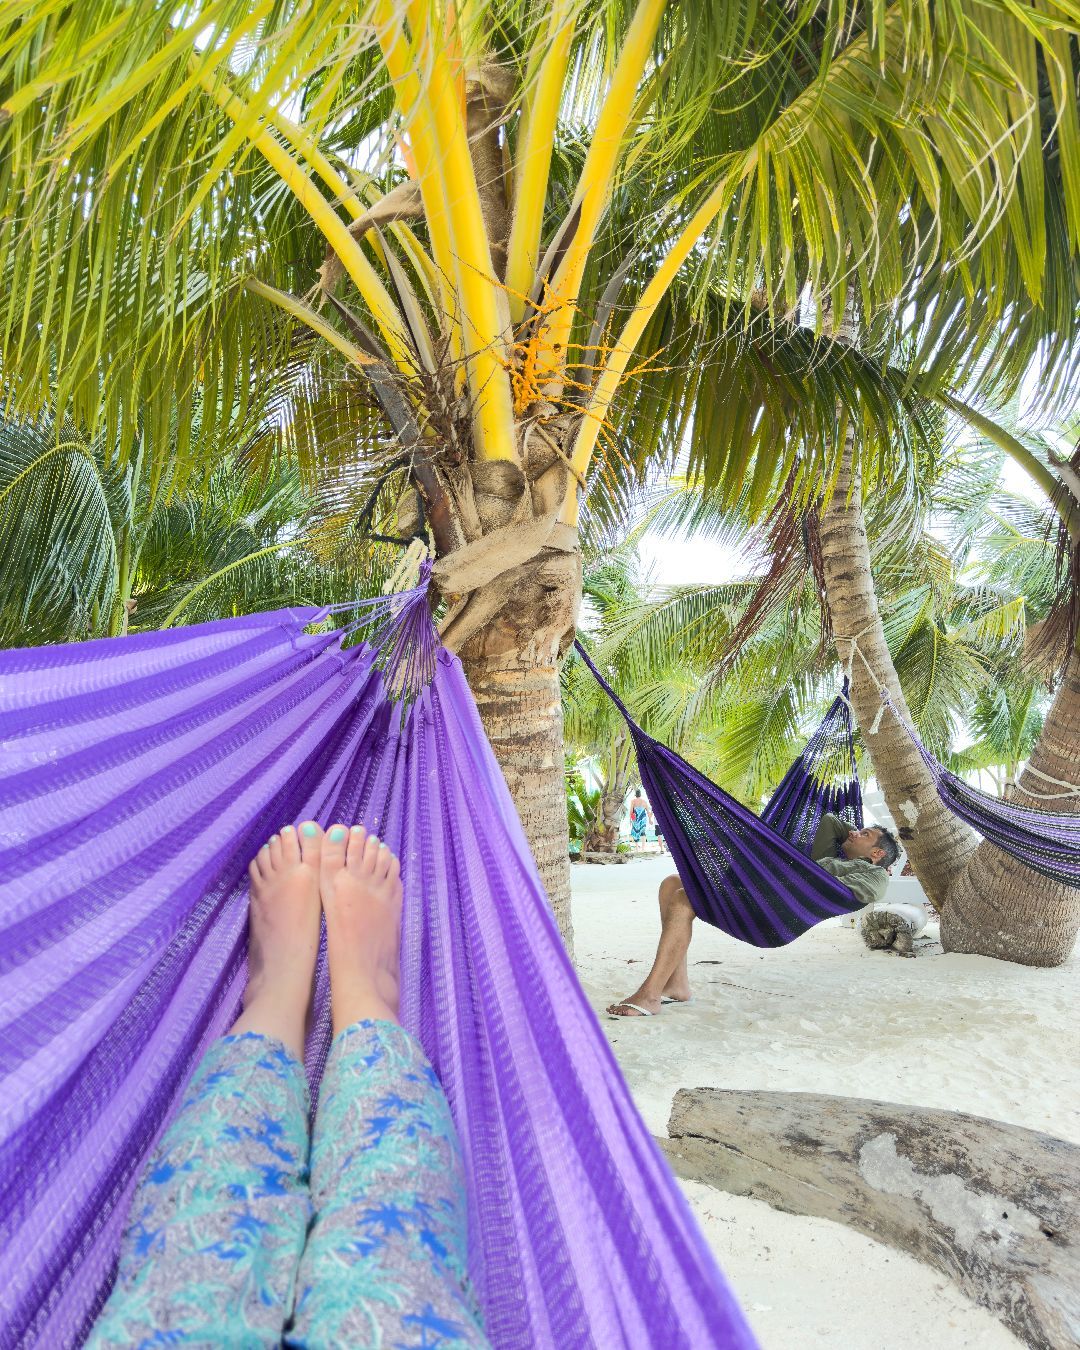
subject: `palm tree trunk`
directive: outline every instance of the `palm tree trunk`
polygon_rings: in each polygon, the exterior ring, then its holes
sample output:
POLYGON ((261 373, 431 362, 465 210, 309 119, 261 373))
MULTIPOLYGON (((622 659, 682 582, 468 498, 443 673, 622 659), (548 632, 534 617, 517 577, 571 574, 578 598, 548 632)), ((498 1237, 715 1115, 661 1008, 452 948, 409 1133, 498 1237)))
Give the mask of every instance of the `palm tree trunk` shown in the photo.
POLYGON ((597 818, 583 846, 584 852, 616 853, 618 844, 619 830, 624 809, 627 789, 629 783, 631 758, 628 732, 620 731, 614 736, 609 759, 608 774, 599 804, 597 818))
POLYGON ((910 821, 904 840, 912 866, 931 901, 941 911, 950 888, 977 845, 973 832, 941 804, 932 779, 907 732, 888 711, 880 718, 879 684, 888 689, 895 708, 911 720, 887 646, 876 599, 864 519, 859 475, 852 472, 852 444, 849 436, 831 501, 821 521, 821 542, 827 603, 840 660, 851 660, 851 700, 878 779, 894 819, 901 828, 910 821))
POLYGON ((542 554, 527 567, 518 569, 505 605, 493 620, 463 644, 459 653, 486 732, 515 803, 568 953, 573 957, 562 709, 559 672, 563 657, 574 636, 581 591, 580 553, 542 554))
MULTIPOLYGON (((871 730, 881 704, 878 686, 863 663, 863 657, 905 718, 911 721, 885 641, 874 591, 858 476, 851 473, 851 446, 847 444, 832 500, 822 519, 821 537, 827 599, 839 655, 847 660, 851 637, 858 639, 852 667, 852 702, 878 778, 896 822, 914 819, 909 838, 904 838, 913 869, 941 916, 941 937, 946 950, 984 954, 1025 964, 1047 967, 1061 964, 1070 954, 1080 928, 1080 891, 1046 879, 977 837, 939 801, 933 782, 905 729, 887 711, 876 733, 871 730)), ((1062 783, 1080 783, 1080 656, 1075 651, 1028 765, 1038 772, 1024 772, 1015 794, 1016 801, 1057 811, 1080 811, 1080 797, 1070 794, 1052 801, 1031 794, 1055 791, 1038 773, 1062 783)))
MULTIPOLYGON (((982 843, 950 891, 941 924, 942 941, 948 950, 983 954, 1041 967, 1057 966, 1068 958, 1080 930, 1080 891, 1039 876, 990 844, 982 843)), ((1080 784, 1080 655, 1074 650, 1036 747, 1012 797, 1017 802, 1059 813, 1080 811, 1080 797, 1069 793, 1048 800, 1045 794, 1064 792, 1037 774, 1062 783, 1080 784)))

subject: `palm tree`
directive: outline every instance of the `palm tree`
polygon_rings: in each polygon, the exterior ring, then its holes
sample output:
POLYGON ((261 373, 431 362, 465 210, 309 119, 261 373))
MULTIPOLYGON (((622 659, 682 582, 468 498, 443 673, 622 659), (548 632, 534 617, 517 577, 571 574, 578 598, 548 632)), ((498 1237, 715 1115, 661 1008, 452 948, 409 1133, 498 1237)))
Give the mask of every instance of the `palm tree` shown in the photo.
POLYGON ((139 453, 122 469, 99 443, 87 443, 73 426, 63 427, 61 436, 46 418, 29 423, 0 422, 0 548, 8 562, 0 579, 0 641, 7 646, 75 640, 295 605, 341 603, 379 592, 385 575, 384 557, 363 540, 354 540, 321 515, 294 467, 279 467, 269 474, 256 473, 237 456, 190 478, 182 491, 171 495, 168 482, 150 483, 140 475, 139 453))
MULTIPOLYGON (((868 334, 881 317, 890 337, 910 295, 934 288, 947 299, 923 352, 928 367, 996 338, 1004 315, 1027 346, 1060 329, 1071 248, 1080 236, 1080 154, 1071 9, 1041 0, 878 5, 688 6, 669 0, 469 0, 453 6, 434 0, 190 0, 17 0, 0 22, 1 369, 20 415, 50 403, 130 459, 139 431, 150 478, 221 458, 253 408, 269 409, 267 454, 286 446, 333 478, 344 464, 388 465, 419 492, 440 559, 434 577, 448 605, 443 636, 459 653, 569 940, 558 667, 574 629, 580 586, 578 487, 614 481, 691 429, 708 475, 765 503, 794 475, 806 493, 831 479, 842 444, 815 434, 837 409, 782 384, 755 402, 721 397, 701 376, 703 349, 725 352, 730 386, 742 391, 743 335, 762 314, 772 326, 807 304, 839 315, 856 294, 868 334), (190 409, 199 397, 214 411, 192 435, 190 409), (977 297, 957 320, 953 296, 977 297), (1053 140, 1052 175, 1037 147, 1053 140)), ((851 418, 867 417, 857 383, 837 390, 851 418)), ((1017 347, 998 343, 993 357, 1007 373, 1017 347)))
MULTIPOLYGON (((1061 564, 1074 554, 1056 542, 1053 509, 998 490, 1000 458, 964 448, 922 468, 917 486, 872 482, 865 514, 860 500, 838 489, 819 528, 814 513, 803 520, 805 539, 773 530, 770 570, 754 587, 753 622, 732 622, 722 611, 713 627, 707 622, 713 598, 708 591, 659 599, 651 622, 637 621, 636 642, 656 641, 653 629, 703 667, 711 663, 726 687, 739 682, 739 664, 777 621, 794 636, 812 613, 811 632, 823 616, 841 659, 851 665, 854 701, 867 751, 896 820, 916 819, 907 847, 915 870, 943 914, 943 937, 953 949, 970 949, 976 939, 956 932, 952 895, 971 884, 971 872, 994 854, 942 806, 919 754, 898 719, 880 715, 879 681, 934 753, 962 770, 997 769, 1004 786, 1027 763, 1010 795, 1055 810, 1069 809, 1076 798, 1059 784, 1075 781, 1076 747, 1068 722, 1072 684, 1055 680, 1065 659, 1074 665, 1075 573, 1061 564), (857 519, 862 558, 840 552, 829 530, 842 512, 846 543, 852 518, 857 519), (977 739, 966 751, 953 756, 952 743, 965 724, 977 739), (1056 697, 1048 708, 1048 691, 1057 683, 1056 697)), ((1076 902, 1065 888, 995 862, 1007 880, 1014 926, 991 954, 1049 964, 1065 959, 1075 937, 1076 902), (1033 906, 1040 922, 1026 927, 1033 906)), ((718 522, 730 531, 739 521, 712 497, 687 494, 675 524, 718 522)), ((799 662, 793 641, 770 669, 753 674, 780 696, 793 682, 799 662)), ((820 662, 823 647, 808 646, 820 662)))
MULTIPOLYGON (((1056 965, 1067 958, 1080 928, 1080 895, 1063 884, 1039 878, 989 844, 979 844, 973 833, 941 805, 931 776, 898 717, 878 718, 881 688, 887 690, 901 718, 911 719, 884 634, 867 545, 860 480, 845 458, 831 501, 821 521, 822 554, 829 610, 841 657, 853 656, 852 699, 880 781, 896 818, 916 822, 907 846, 913 867, 942 916, 942 940, 950 950, 973 951, 1035 965, 1056 965)), ((1080 797, 1068 787, 1080 778, 1080 652, 1073 604, 1067 601, 1054 617, 1059 639, 1055 671, 1065 668, 1055 696, 1013 795, 1019 803, 1063 812, 1080 808, 1080 797)), ((1080 541, 1080 503, 1062 483, 1054 489, 1071 580, 1080 541)))
MULTIPOLYGON (((823 629, 822 589, 789 513, 779 513, 767 542, 736 513, 716 509, 715 498, 682 489, 656 502, 629 537, 613 546, 588 542, 584 585, 586 640, 592 655, 646 728, 747 804, 760 810, 835 695, 839 678, 823 629), (637 562, 637 545, 646 529, 658 526, 664 533, 719 532, 728 550, 744 558, 745 579, 705 585, 656 587, 637 562)), ((934 479, 921 484, 922 500, 904 505, 901 494, 887 494, 870 521, 874 564, 889 651, 922 741, 961 772, 990 771, 1003 781, 1012 777, 1037 740, 1045 698, 1045 679, 1033 665, 1035 653, 1022 660, 1029 633, 1043 628, 1059 594, 1045 508, 999 489, 1001 455, 963 451, 934 466, 934 479), (953 753, 952 745, 965 726, 977 737, 964 751, 953 753), (899 518, 904 509, 916 519, 909 524, 899 518)), ((564 715, 568 746, 592 758, 610 805, 600 816, 614 838, 634 763, 621 716, 582 664, 572 659, 563 667, 564 715)), ((598 829, 592 847, 603 847, 598 829)))

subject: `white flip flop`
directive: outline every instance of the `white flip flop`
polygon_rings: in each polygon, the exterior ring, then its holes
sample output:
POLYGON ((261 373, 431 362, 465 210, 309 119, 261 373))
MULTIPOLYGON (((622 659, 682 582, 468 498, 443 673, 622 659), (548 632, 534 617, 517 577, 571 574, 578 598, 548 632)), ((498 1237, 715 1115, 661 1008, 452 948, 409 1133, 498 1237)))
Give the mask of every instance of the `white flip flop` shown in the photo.
MULTIPOLYGON (((627 1000, 623 1000, 617 1004, 611 1005, 612 1007, 631 1008, 636 1013, 644 1017, 650 1017, 656 1015, 649 1010, 627 1000)), ((629 1014, 617 1013, 608 1011, 607 1015, 614 1020, 618 1020, 625 1019, 629 1014)))

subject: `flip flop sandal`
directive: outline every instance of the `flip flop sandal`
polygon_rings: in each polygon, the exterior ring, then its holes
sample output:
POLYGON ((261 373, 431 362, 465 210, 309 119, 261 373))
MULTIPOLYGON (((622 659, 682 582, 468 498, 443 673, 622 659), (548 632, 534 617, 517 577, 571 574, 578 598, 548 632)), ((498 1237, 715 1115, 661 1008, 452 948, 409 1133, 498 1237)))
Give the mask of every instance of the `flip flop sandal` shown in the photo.
MULTIPOLYGON (((612 1007, 633 1009, 635 1013, 643 1017, 650 1017, 655 1015, 649 1010, 627 1000, 625 1000, 617 1004, 611 1005, 612 1007)), ((614 1020, 623 1019, 633 1016, 631 1014, 607 1011, 607 1015, 614 1020)))
POLYGON ((673 1004, 686 1005, 692 1002, 692 999, 681 1000, 673 998, 669 996, 661 996, 660 1001, 662 1005, 668 1005, 673 1004))

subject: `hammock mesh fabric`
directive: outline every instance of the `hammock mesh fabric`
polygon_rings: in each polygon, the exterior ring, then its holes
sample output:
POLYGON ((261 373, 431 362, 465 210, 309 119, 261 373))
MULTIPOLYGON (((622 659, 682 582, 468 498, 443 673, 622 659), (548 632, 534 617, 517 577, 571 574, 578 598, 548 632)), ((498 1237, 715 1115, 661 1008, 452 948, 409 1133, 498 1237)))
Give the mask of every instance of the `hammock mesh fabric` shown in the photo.
POLYGON ((859 828, 862 824, 862 801, 855 763, 850 710, 846 697, 838 697, 798 759, 788 771, 760 818, 666 747, 645 734, 578 642, 578 653, 624 717, 635 745, 640 778, 671 850, 680 879, 697 916, 739 940, 764 948, 785 945, 822 920, 862 908, 847 887, 810 860, 808 851, 825 812, 837 813, 859 828))
MULTIPOLYGON (((423 587, 391 602, 380 651, 362 644, 341 650, 341 633, 304 632, 328 611, 289 610, 159 633, 0 654, 0 1008, 0 1344, 63 1347, 80 1344, 107 1294, 132 1188, 200 1055, 234 1020, 245 981, 247 860, 271 832, 301 820, 362 822, 399 852, 403 865, 402 1020, 419 1036, 445 1087, 462 1142, 470 1192, 470 1267, 495 1347, 750 1347, 754 1343, 684 1201, 637 1111, 561 946, 522 831, 457 661, 436 646, 423 587), (413 687, 427 674, 431 679, 403 708, 385 690, 413 687)), ((330 1028, 325 963, 320 961, 308 1062, 315 1090, 330 1028)))
POLYGON ((1080 813, 1057 813, 1029 807, 987 794, 971 786, 940 764, 923 745, 913 727, 901 719, 933 778, 938 795, 942 802, 986 840, 1039 874, 1073 887, 1080 887, 1080 813))

